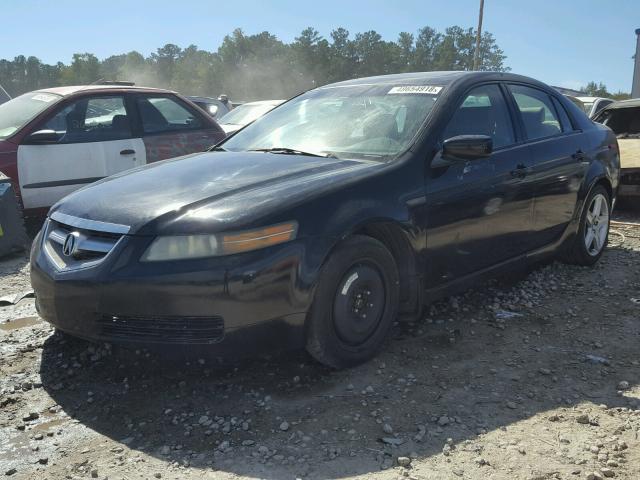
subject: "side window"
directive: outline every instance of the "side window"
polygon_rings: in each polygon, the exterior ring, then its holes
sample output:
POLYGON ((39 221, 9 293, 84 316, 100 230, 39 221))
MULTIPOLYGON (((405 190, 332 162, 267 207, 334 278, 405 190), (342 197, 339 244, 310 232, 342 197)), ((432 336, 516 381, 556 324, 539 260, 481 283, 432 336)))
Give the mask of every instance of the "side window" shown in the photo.
POLYGON ((566 110, 556 98, 551 97, 556 111, 559 115, 560 124, 563 132, 569 132, 574 130, 571 122, 566 110))
POLYGON ((79 100, 65 107, 59 111, 43 125, 39 129, 55 130, 59 138, 57 143, 62 144, 96 142, 132 138, 130 121, 125 107, 124 98, 120 96, 110 96, 79 100))
POLYGON ((175 100, 168 97, 139 97, 137 103, 142 123, 144 133, 149 134, 167 132, 172 132, 202 128, 202 123, 200 119, 196 114, 179 103, 175 100))
POLYGON ((515 99, 523 121, 527 138, 531 140, 553 136, 561 133, 560 121, 554 107, 550 96, 546 93, 540 90, 534 88, 518 85, 510 85, 509 87, 515 99))
POLYGON ((512 122, 502 93, 498 85, 491 84, 475 88, 466 96, 461 106, 457 109, 445 131, 444 139, 462 135, 487 135, 492 137, 494 149, 514 144, 515 140, 512 122))

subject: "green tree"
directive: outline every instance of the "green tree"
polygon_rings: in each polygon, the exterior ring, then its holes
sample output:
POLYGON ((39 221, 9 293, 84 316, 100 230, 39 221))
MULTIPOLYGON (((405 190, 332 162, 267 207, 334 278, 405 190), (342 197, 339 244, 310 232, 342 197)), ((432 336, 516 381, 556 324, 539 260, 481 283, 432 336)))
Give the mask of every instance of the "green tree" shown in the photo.
POLYGON ((98 80, 100 71, 100 65, 99 61, 95 55, 90 53, 77 53, 73 55, 71 64, 67 67, 63 67, 61 74, 61 83, 64 85, 80 85, 89 84, 98 80))
MULTIPOLYGON (((385 41, 378 32, 372 30, 351 35, 347 29, 341 27, 334 29, 326 39, 313 27, 306 28, 288 45, 267 31, 247 36, 240 28, 227 35, 215 51, 201 49, 194 45, 182 48, 174 44, 166 44, 147 57, 135 51, 110 56, 100 61, 92 53, 75 53, 69 64, 45 65, 36 57, 17 56, 12 60, 0 60, 0 83, 13 95, 43 87, 74 84, 88 84, 102 78, 109 80, 129 80, 141 85, 171 88, 185 93, 212 96, 225 93, 238 100, 249 100, 267 98, 286 98, 302 91, 332 82, 364 76, 415 71, 446 70, 468 70, 472 68, 475 49, 475 31, 457 26, 449 27, 442 33, 426 25, 415 33, 400 32, 396 41, 385 41)), ((480 50, 481 70, 509 70, 505 65, 506 57, 491 33, 485 32, 481 39, 480 50)), ((593 84, 590 89, 596 92, 601 86, 593 84)))
POLYGON ((403 72, 410 71, 411 67, 415 64, 415 58, 414 35, 408 32, 400 32, 397 42, 398 48, 397 67, 397 71, 403 72))
POLYGON ((579 90, 584 93, 588 96, 601 97, 611 97, 607 89, 605 84, 601 82, 597 83, 594 81, 590 81, 586 85, 579 90))
POLYGON ((310 27, 301 32, 300 36, 296 37, 294 42, 290 45, 290 57, 289 62, 291 66, 297 73, 303 83, 305 88, 312 88, 316 86, 328 83, 329 75, 328 68, 330 61, 330 52, 329 43, 314 28, 310 27))
POLYGON ((151 54, 150 62, 154 65, 158 80, 160 86, 167 88, 171 85, 176 64, 182 52, 181 48, 174 44, 167 44, 151 54))

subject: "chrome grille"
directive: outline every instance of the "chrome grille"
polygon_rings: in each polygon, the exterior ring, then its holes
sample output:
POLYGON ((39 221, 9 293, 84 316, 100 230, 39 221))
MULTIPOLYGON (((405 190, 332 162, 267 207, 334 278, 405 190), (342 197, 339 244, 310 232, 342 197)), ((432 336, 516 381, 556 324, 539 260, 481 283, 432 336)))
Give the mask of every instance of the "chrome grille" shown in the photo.
POLYGON ((59 270, 74 270, 94 266, 103 261, 106 257, 129 230, 129 226, 90 220, 54 212, 47 221, 44 232, 43 245, 46 254, 59 270))

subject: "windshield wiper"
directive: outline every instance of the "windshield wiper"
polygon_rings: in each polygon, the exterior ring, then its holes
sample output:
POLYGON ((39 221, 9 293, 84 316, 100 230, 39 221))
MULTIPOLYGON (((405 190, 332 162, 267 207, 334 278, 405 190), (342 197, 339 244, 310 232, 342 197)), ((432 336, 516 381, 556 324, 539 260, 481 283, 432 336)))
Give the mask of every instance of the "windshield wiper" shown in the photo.
POLYGON ((262 152, 278 154, 283 154, 300 155, 316 157, 331 158, 338 158, 337 156, 331 153, 322 154, 302 151, 300 150, 284 147, 273 147, 271 148, 252 149, 248 151, 255 152, 262 152))

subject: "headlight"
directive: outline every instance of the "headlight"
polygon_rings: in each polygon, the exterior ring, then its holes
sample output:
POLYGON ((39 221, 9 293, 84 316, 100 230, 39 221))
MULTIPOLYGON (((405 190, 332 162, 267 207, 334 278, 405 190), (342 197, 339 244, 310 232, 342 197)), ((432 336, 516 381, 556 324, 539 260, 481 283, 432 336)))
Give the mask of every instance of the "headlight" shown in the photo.
POLYGON ((146 262, 176 260, 181 259, 191 259, 227 255, 255 250, 286 242, 295 239, 298 227, 297 222, 288 222, 258 229, 240 232, 209 235, 187 235, 163 236, 157 237, 144 253, 141 260, 146 262))

